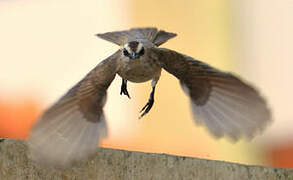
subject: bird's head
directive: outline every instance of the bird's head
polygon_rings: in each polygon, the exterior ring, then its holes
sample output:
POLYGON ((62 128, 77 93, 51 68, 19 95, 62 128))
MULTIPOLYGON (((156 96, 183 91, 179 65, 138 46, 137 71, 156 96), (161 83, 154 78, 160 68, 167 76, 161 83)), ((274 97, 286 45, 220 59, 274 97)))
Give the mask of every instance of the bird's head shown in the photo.
POLYGON ((123 55, 130 58, 131 59, 137 59, 143 55, 145 51, 142 43, 137 41, 131 41, 127 43, 126 43, 123 48, 122 51, 123 55))

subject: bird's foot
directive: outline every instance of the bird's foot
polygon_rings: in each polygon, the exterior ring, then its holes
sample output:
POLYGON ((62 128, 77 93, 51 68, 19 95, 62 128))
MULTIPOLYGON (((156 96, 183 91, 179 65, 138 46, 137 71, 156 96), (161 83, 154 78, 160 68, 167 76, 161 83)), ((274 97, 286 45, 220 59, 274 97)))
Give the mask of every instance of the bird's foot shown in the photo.
POLYGON ((143 112, 140 116, 139 119, 143 117, 143 116, 149 112, 152 107, 154 103, 154 96, 155 90, 155 86, 154 86, 150 94, 149 99, 147 103, 142 109, 140 112, 140 113, 143 112))
POLYGON ((123 79, 122 78, 122 83, 121 88, 120 95, 124 94, 125 95, 130 99, 130 96, 127 90, 127 81, 123 79))
POLYGON ((154 103, 154 99, 152 98, 150 98, 145 106, 141 109, 140 113, 143 112, 140 116, 139 119, 141 118, 149 112, 152 107, 154 103))

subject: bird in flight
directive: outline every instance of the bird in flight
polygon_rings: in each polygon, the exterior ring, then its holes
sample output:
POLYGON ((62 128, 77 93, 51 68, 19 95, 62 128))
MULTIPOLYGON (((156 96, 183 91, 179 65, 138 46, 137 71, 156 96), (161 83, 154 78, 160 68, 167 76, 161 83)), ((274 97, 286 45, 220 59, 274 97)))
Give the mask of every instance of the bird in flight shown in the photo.
POLYGON ((99 140, 107 135, 107 125, 103 109, 106 99, 108 88, 117 74, 121 77, 122 81, 120 94, 130 97, 127 88, 127 81, 139 83, 151 80, 152 90, 146 105, 142 108, 140 118, 149 113, 154 104, 155 88, 163 69, 178 79, 181 86, 185 93, 190 99, 191 108, 195 123, 205 125, 211 134, 215 137, 227 136, 236 141, 243 136, 250 138, 262 130, 271 120, 271 114, 264 99, 257 90, 244 81, 230 73, 219 70, 191 57, 169 49, 158 47, 175 36, 175 33, 168 32, 152 28, 135 28, 128 30, 97 34, 98 37, 116 44, 121 47, 114 54, 102 61, 55 103, 43 113, 32 129, 28 142, 31 158, 39 163, 56 166, 67 166, 79 160, 86 159, 95 152, 99 140))

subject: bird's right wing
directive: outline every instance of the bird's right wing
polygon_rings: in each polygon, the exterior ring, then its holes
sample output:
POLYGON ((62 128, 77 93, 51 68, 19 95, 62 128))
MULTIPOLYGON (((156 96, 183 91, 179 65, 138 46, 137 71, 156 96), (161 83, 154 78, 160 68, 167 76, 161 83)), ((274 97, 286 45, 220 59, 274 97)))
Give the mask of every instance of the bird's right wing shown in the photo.
POLYGON ((65 167, 76 161, 85 159, 95 152, 100 138, 107 136, 107 127, 103 109, 106 99, 106 92, 108 87, 114 78, 117 71, 119 58, 122 52, 118 51, 100 63, 79 82, 72 88, 51 107, 45 111, 31 131, 28 143, 30 150, 31 158, 41 164, 52 166, 56 166, 65 167))
POLYGON ((191 99, 191 106, 195 121, 199 124, 204 123, 212 134, 217 137, 222 137, 223 135, 227 135, 233 139, 231 140, 236 140, 241 136, 251 137, 255 135, 255 133, 262 130, 267 123, 271 121, 271 115, 265 100, 258 92, 258 91, 248 84, 230 73, 223 72, 212 67, 204 63, 187 56, 168 49, 158 48, 152 48, 152 53, 157 59, 159 64, 168 72, 172 74, 179 79, 182 87, 185 92, 191 99))

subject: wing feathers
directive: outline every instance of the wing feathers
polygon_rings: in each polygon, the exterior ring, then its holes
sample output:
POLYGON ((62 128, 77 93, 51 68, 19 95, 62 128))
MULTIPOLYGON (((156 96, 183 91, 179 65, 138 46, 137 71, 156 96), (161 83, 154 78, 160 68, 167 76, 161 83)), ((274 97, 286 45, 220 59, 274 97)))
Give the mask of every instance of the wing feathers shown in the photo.
POLYGON ((76 161, 84 159, 91 155, 96 149, 100 139, 107 136, 107 127, 103 111, 103 107, 105 103, 106 95, 106 90, 114 78, 117 71, 118 66, 117 62, 120 56, 120 52, 118 50, 116 53, 102 62, 95 68, 81 81, 71 89, 58 101, 42 115, 32 130, 28 141, 31 157, 33 159, 41 164, 54 166, 65 167, 76 161))
POLYGON ((164 43, 168 41, 168 40, 177 36, 177 34, 163 31, 164 30, 160 30, 156 35, 153 41, 152 42, 157 46, 159 46, 164 43))
POLYGON ((151 42, 157 46, 159 46, 167 41, 172 38, 176 36, 176 34, 174 33, 166 32, 162 30, 158 31, 157 28, 151 27, 148 27, 144 28, 133 28, 129 30, 123 31, 108 32, 106 33, 101 34, 97 34, 98 37, 116 44, 120 46, 122 46, 128 42, 131 41, 143 41, 147 40, 147 41, 151 42))
POLYGON ((204 122, 208 129, 210 129, 213 136, 216 136, 214 137, 219 138, 223 136, 224 134, 223 127, 221 126, 223 126, 219 119, 215 119, 213 113, 212 114, 208 108, 196 107, 195 108, 199 109, 199 116, 201 116, 197 118, 200 118, 205 117, 204 122))
POLYGON ((263 130, 267 124, 271 121, 271 114, 263 97, 254 88, 238 78, 229 73, 222 72, 204 63, 185 55, 183 55, 171 50, 160 48, 152 48, 153 54, 157 54, 158 63, 167 71, 177 77, 180 81, 181 86, 185 92, 191 99, 191 107, 196 123, 201 124, 205 124, 212 135, 219 137, 226 135, 234 141, 238 140, 241 136, 252 137, 257 133, 263 130))

